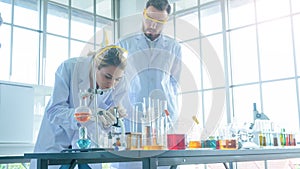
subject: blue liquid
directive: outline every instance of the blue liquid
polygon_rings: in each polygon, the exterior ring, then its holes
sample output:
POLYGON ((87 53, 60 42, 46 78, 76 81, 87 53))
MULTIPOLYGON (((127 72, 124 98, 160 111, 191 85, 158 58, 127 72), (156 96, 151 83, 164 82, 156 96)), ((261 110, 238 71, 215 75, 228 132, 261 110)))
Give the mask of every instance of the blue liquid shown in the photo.
POLYGON ((85 149, 89 148, 91 144, 91 140, 89 139, 79 139, 77 142, 77 146, 81 149, 85 149))

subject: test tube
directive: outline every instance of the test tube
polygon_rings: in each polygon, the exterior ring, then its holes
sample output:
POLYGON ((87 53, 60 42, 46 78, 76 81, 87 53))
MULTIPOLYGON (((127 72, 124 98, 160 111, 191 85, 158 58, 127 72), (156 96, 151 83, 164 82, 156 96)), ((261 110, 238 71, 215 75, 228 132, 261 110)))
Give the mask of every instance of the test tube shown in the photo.
POLYGON ((150 109, 149 106, 147 110, 147 101, 149 105, 150 104, 151 104, 149 100, 151 99, 146 100, 146 98, 143 98, 143 105, 144 109, 143 107, 143 117, 141 118, 142 120, 142 146, 152 145, 151 144, 151 123, 150 119, 151 119, 150 113, 150 109))

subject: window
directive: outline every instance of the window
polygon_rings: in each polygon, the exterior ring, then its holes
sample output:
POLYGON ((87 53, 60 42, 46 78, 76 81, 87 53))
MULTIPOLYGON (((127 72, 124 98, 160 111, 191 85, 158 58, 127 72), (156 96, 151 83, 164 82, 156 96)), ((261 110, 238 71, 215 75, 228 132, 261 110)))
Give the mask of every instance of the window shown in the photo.
POLYGON ((22 0, 15 0, 14 12, 13 16, 14 22, 14 24, 20 26, 34 29, 38 30, 39 28, 39 15, 40 17, 39 10, 39 5, 38 0, 30 0, 26 1, 22 0))
POLYGON ((68 35, 69 24, 68 21, 68 10, 67 6, 63 6, 58 4, 54 4, 49 2, 48 4, 47 23, 47 31, 48 33, 61 35, 67 37, 68 35))
POLYGON ((11 41, 11 28, 9 25, 3 24, 0 29, 0 42, 1 46, 0 51, 0 60, 1 64, 0 73, 1 80, 5 80, 7 81, 9 80, 10 70, 10 63, 11 59, 10 55, 11 41))
POLYGON ((229 32, 230 43, 231 61, 232 84, 236 85, 237 84, 249 83, 258 82, 259 80, 258 57, 257 44, 256 31, 255 26, 252 26, 244 28, 238 30, 229 32))
POLYGON ((220 32, 222 31, 222 18, 221 7, 219 2, 215 2, 215 3, 207 5, 204 6, 200 8, 200 30, 202 34, 207 35, 220 32))
POLYGON ((96 0, 96 14, 102 16, 109 18, 113 18, 114 14, 113 16, 113 9, 112 11, 113 7, 112 5, 113 1, 111 0, 96 0))
POLYGON ((45 68, 45 84, 48 86, 53 86, 54 84, 54 74, 58 67, 64 60, 68 59, 68 50, 68 39, 66 38, 50 35, 49 36, 48 34, 46 44, 47 42, 46 58, 44 58, 45 60, 46 65, 45 68), (61 49, 66 49, 64 50, 56 50, 60 48, 61 49))
MULTIPOLYGON (((275 1, 269 0, 248 0, 238 1, 234 0, 220 1, 200 1, 200 4, 193 8, 185 8, 185 3, 177 1, 175 14, 176 22, 175 27, 177 39, 184 30, 188 30, 188 28, 179 24, 184 22, 192 24, 194 29, 198 30, 198 23, 201 36, 194 32, 181 36, 181 43, 191 50, 202 59, 201 63, 192 64, 200 67, 192 73, 199 77, 194 79, 201 82, 200 88, 189 90, 189 94, 194 94, 198 93, 197 97, 201 97, 199 100, 202 110, 197 109, 205 123, 210 113, 212 106, 216 101, 212 92, 220 93, 224 92, 226 98, 230 98, 224 102, 223 117, 214 117, 219 119, 224 123, 233 122, 233 118, 245 122, 253 122, 253 102, 257 103, 259 111, 263 112, 277 124, 290 129, 297 131, 299 126, 299 100, 299 92, 296 87, 298 79, 300 63, 300 41, 299 37, 300 33, 299 5, 297 0, 288 1, 282 0, 275 1), (214 54, 218 57, 213 60, 209 60, 214 54), (219 67, 221 73, 214 74, 219 67), (287 97, 293 101, 287 103, 287 97), (282 117, 283 111, 287 116, 282 117), (208 50, 210 45, 213 50, 208 50)), ((184 56, 187 61, 189 56, 184 56)))
POLYGON ((82 12, 74 9, 70 12, 72 13, 71 18, 71 36, 72 38, 81 40, 85 41, 89 41, 89 39, 93 38, 94 34, 94 32, 93 15, 88 13, 82 12))
POLYGON ((292 46, 291 23, 289 17, 269 22, 258 25, 259 51, 261 66, 261 72, 262 80, 268 80, 281 78, 285 78, 294 76, 294 60, 292 46))
POLYGON ((254 6, 255 8, 254 1, 254 0, 233 1, 232 1, 230 1, 232 0, 228 1, 228 5, 229 11, 228 9, 229 17, 228 15, 229 24, 229 28, 234 28, 243 26, 256 23, 255 22, 255 11, 254 6))
POLYGON ((32 84, 37 84, 38 72, 39 50, 39 33, 34 31, 24 29, 16 27, 13 30, 13 40, 12 61, 12 72, 11 79, 12 81, 25 83, 32 84), (28 42, 30 38, 30 43, 28 43, 28 42))

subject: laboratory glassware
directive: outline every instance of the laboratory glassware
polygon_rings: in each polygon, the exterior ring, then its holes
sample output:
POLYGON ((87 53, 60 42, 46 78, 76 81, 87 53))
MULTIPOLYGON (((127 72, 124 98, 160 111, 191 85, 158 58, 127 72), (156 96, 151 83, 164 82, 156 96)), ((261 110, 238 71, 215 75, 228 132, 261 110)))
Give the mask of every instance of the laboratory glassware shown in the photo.
POLYGON ((85 96, 80 92, 80 106, 75 109, 74 117, 81 125, 79 128, 79 138, 77 142, 77 146, 81 149, 85 149, 89 148, 91 144, 91 140, 88 137, 88 132, 86 126, 84 126, 85 123, 89 121, 92 115, 92 111, 91 110, 87 105, 87 97, 85 96))

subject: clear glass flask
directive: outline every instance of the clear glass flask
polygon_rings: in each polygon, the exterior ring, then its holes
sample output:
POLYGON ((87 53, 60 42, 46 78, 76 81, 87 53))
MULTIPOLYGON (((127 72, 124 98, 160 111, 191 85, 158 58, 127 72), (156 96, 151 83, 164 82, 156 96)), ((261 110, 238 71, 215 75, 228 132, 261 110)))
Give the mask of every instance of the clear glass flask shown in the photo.
POLYGON ((85 149, 89 148, 91 144, 91 140, 88 137, 88 133, 87 129, 84 125, 85 123, 89 121, 92 115, 92 111, 91 110, 87 105, 87 100, 88 100, 86 96, 81 96, 80 94, 80 106, 75 109, 74 117, 81 125, 79 129, 79 138, 77 142, 77 146, 81 149, 85 149))

